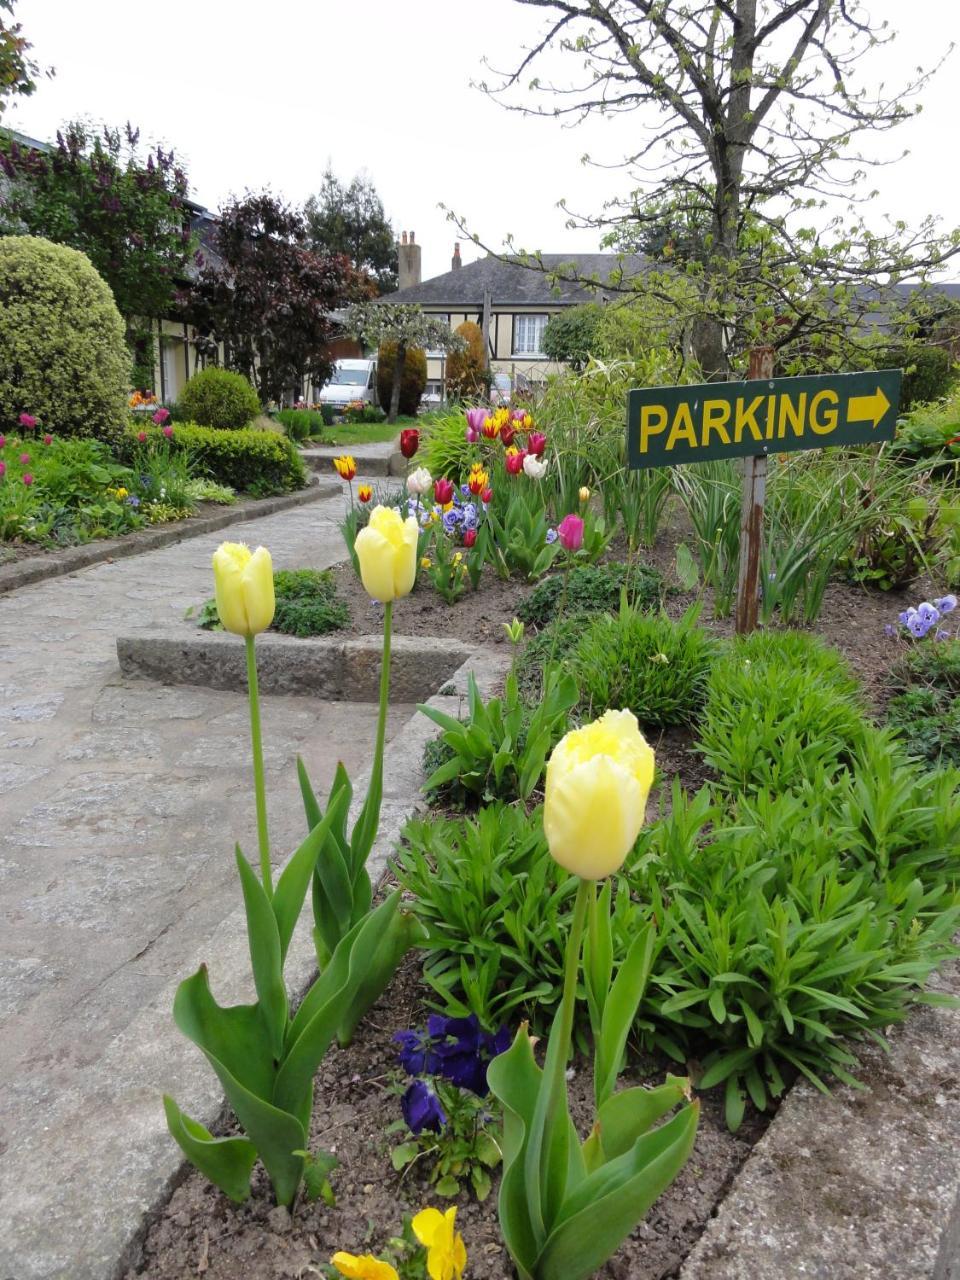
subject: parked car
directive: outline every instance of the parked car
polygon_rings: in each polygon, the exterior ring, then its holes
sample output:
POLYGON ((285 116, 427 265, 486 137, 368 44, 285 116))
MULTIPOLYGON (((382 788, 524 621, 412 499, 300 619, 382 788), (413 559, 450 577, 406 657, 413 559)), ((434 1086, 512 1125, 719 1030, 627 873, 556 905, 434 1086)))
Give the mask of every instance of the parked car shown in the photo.
POLYGON ((341 411, 347 404, 361 401, 372 406, 377 406, 376 372, 378 363, 374 357, 369 359, 341 359, 336 361, 333 374, 328 382, 319 391, 319 402, 341 411))

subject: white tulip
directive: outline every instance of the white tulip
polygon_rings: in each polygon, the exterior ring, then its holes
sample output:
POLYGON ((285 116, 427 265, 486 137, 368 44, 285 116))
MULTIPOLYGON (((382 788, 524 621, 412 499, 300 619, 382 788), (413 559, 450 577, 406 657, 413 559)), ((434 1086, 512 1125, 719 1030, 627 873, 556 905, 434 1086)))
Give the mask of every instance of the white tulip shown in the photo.
POLYGON ((406 486, 409 493, 419 496, 421 496, 425 493, 432 487, 433 481, 429 471, 424 467, 420 467, 414 471, 407 477, 406 486))
POLYGON ((528 455, 524 458, 523 467, 524 473, 531 479, 536 480, 540 480, 545 476, 547 469, 547 463, 532 455, 528 455))

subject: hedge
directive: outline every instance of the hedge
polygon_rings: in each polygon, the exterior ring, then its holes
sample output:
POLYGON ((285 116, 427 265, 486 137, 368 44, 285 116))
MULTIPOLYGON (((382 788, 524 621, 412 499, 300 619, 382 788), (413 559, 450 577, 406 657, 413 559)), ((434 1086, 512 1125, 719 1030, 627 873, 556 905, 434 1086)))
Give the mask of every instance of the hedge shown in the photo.
MULTIPOLYGON (((205 427, 189 423, 176 425, 170 438, 165 438, 158 427, 146 428, 150 447, 167 447, 189 453, 197 471, 220 483, 255 496, 265 496, 298 489, 306 485, 308 476, 294 443, 279 433, 249 429, 235 430, 205 427)), ((125 432, 119 453, 123 461, 133 463, 138 449, 145 447, 138 440, 138 432, 145 430, 140 426, 130 426, 125 432)))

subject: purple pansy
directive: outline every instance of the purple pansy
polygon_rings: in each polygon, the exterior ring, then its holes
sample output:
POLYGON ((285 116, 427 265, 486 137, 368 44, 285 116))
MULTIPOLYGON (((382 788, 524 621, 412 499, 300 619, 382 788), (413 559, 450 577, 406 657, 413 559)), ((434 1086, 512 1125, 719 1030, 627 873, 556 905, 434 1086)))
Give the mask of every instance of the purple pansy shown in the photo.
POLYGON ((425 1128, 438 1133, 446 1123, 447 1118, 439 1099, 428 1082, 419 1079, 414 1080, 402 1096, 401 1107, 404 1120, 412 1133, 418 1136, 425 1128))

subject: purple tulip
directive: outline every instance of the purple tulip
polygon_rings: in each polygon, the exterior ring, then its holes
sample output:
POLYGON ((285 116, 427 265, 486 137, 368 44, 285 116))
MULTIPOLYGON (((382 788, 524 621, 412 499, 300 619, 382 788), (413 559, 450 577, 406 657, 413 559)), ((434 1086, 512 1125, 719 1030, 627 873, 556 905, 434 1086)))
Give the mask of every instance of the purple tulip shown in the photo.
POLYGON ((465 438, 468 443, 473 444, 478 442, 480 438, 480 433, 475 427, 467 426, 465 433, 465 438))
POLYGON ((438 1133, 447 1122, 447 1118, 437 1095, 427 1082, 415 1079, 402 1096, 401 1103, 402 1114, 408 1127, 413 1134, 419 1135, 425 1128, 438 1133))
POLYGON ((489 411, 483 408, 475 407, 466 411, 466 418, 468 427, 477 433, 475 439, 479 439, 479 434, 489 411))

